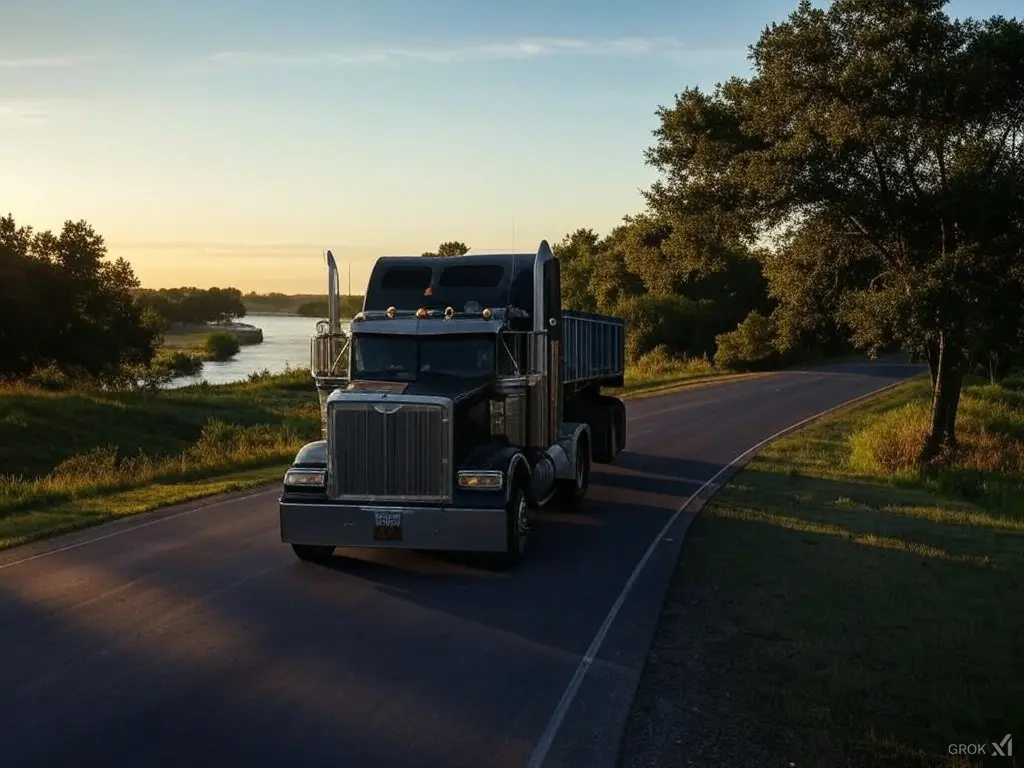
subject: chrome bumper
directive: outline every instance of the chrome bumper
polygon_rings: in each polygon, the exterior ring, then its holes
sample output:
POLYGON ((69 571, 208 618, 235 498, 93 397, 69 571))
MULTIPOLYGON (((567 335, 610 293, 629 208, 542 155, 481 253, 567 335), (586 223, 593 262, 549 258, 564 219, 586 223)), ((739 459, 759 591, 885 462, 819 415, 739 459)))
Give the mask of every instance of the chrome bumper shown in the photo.
POLYGON ((319 503, 279 502, 281 540, 286 543, 343 547, 386 548, 426 550, 485 552, 505 551, 506 546, 506 516, 503 508, 421 507, 319 503))

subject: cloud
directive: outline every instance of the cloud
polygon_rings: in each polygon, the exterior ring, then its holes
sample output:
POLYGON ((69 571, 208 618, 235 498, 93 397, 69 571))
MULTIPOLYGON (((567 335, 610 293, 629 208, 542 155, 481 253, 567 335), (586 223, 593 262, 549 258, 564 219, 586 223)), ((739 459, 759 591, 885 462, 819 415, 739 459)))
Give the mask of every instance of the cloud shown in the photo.
POLYGON ((535 37, 501 41, 431 46, 354 46, 347 50, 297 53, 239 52, 222 52, 202 57, 193 63, 201 70, 226 70, 251 67, 306 68, 389 65, 405 62, 443 64, 483 61, 526 60, 552 56, 635 57, 703 58, 736 55, 736 51, 711 50, 688 47, 674 38, 655 38, 633 37, 598 39, 563 37, 535 37))
POLYGON ((19 98, 0 98, 0 125, 7 124, 37 124, 44 123, 55 117, 65 116, 82 110, 85 106, 85 102, 73 99, 19 98))
POLYGON ((127 57, 121 54, 98 54, 94 55, 43 56, 12 58, 0 58, 0 70, 50 69, 70 68, 98 63, 106 63, 124 61, 127 57))

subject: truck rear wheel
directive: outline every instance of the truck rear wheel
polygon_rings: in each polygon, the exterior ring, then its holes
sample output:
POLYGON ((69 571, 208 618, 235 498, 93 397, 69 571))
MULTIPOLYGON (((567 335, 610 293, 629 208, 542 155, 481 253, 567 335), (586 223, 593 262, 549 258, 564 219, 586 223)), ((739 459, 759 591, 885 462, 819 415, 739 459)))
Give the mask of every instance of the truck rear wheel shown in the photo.
POLYGON ((329 561, 335 550, 335 546, 291 544, 292 548, 297 557, 304 561, 320 564, 323 564, 329 561))
POLYGON ((585 497, 589 484, 591 466, 589 441, 588 437, 582 436, 579 442, 576 454, 576 471, 574 479, 560 479, 556 481, 556 489, 558 501, 564 505, 572 507, 577 505, 585 497))

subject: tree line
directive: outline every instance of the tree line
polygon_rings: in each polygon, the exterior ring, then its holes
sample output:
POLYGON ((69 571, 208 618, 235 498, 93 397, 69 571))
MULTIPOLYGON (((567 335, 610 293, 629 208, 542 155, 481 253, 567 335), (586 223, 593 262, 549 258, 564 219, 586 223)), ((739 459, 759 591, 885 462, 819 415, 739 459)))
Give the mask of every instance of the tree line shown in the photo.
MULTIPOLYGON (((721 367, 753 368, 856 348, 874 353, 899 347, 928 362, 933 389, 933 421, 925 458, 956 446, 956 412, 964 376, 980 371, 996 381, 1024 359, 1024 56, 1024 24, 1014 18, 951 19, 942 0, 836 0, 825 10, 803 0, 784 22, 770 24, 748 51, 754 74, 730 79, 708 91, 689 87, 656 111, 659 123, 644 159, 660 176, 644 193, 646 208, 604 235, 580 228, 556 244, 567 307, 618 314, 629 321, 629 354, 634 359, 659 348, 677 355, 712 356, 721 367)), ((0 228, 0 291, 4 291, 2 358, 22 370, 43 358, 121 362, 144 359, 159 312, 132 297, 138 283, 125 261, 99 262, 102 240, 83 222, 66 224, 60 236, 26 233, 8 217, 0 228), (9 331, 17 326, 46 341, 37 345, 9 331)), ((424 255, 456 256, 468 252, 465 242, 451 241, 424 255)))
POLYGON ((187 324, 203 324, 213 322, 225 322, 246 316, 246 308, 243 302, 242 292, 236 288, 223 288, 215 287, 207 289, 192 287, 157 289, 137 289, 134 295, 142 306, 151 309, 164 318, 168 323, 187 324))

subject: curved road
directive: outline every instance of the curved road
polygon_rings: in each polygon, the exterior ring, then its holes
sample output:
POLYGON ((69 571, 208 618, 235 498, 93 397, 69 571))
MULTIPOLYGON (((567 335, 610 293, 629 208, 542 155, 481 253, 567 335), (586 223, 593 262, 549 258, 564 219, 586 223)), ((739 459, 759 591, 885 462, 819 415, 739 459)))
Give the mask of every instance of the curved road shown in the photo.
POLYGON ((0 761, 6 768, 69 765, 168 766, 229 761, 255 768, 285 765, 468 767, 543 765, 594 766, 612 762, 686 524, 682 514, 640 571, 613 622, 604 621, 642 557, 688 496, 746 449, 801 419, 920 372, 921 367, 882 362, 838 365, 773 374, 628 403, 628 447, 614 465, 595 466, 592 491, 580 514, 546 513, 526 565, 506 574, 478 570, 472 563, 409 553, 358 553, 340 550, 336 568, 302 564, 278 538, 275 489, 143 516, 0 555, 0 761), (573 676, 599 630, 604 641, 582 680, 573 676))

